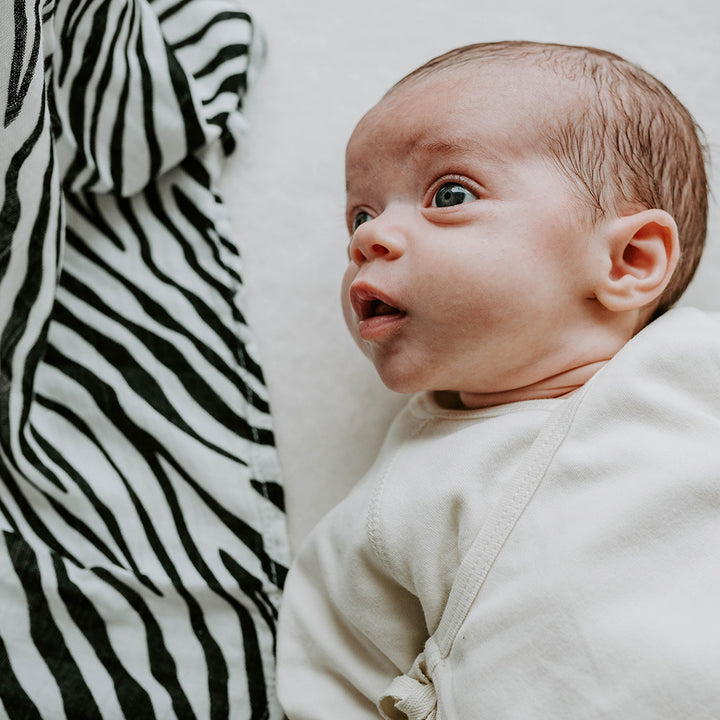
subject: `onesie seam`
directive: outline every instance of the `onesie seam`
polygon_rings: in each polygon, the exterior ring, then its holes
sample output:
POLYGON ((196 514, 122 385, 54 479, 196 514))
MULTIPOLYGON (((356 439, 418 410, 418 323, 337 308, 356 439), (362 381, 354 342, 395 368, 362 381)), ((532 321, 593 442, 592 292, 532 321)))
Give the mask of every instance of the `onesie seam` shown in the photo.
POLYGON ((547 419, 552 425, 537 438, 537 446, 532 449, 532 457, 521 463, 510 498, 496 517, 488 518, 488 523, 483 525, 465 558, 458 569, 445 610, 434 635, 441 657, 446 658, 449 654, 459 631, 493 567, 514 529, 540 487, 557 452, 568 433, 573 419, 585 396, 588 383, 577 397, 561 408, 555 417, 547 419))
MULTIPOLYGON (((401 446, 396 449, 385 464, 373 489, 369 505, 366 522, 366 533, 371 548, 378 559, 386 569, 391 572, 394 570, 386 544, 382 536, 381 501, 388 479, 394 467, 396 459, 405 447, 401 446)), ((425 418, 408 438, 414 439, 421 435, 428 425, 434 422, 434 418, 425 418)))

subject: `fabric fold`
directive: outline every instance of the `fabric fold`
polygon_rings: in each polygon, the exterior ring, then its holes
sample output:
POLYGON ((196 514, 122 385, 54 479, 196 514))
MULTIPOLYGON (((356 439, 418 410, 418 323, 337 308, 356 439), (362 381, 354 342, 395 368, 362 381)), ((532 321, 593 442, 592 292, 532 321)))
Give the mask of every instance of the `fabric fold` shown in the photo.
POLYGON ((58 2, 9 4, 0 24, 0 96, 9 99, 3 114, 0 173, 5 191, 0 208, 0 615, 0 703, 10 717, 281 718, 274 690, 275 624, 289 557, 280 476, 267 388, 245 314, 240 254, 217 185, 224 158, 236 142, 258 37, 251 17, 232 0, 58 2))

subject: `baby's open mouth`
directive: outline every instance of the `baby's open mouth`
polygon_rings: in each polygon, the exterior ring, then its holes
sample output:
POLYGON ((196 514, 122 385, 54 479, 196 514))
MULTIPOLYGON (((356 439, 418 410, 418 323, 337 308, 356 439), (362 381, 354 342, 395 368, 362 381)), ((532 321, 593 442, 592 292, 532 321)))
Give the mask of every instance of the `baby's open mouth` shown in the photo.
POLYGON ((405 315, 404 311, 394 305, 392 300, 369 286, 359 285, 351 288, 350 297, 352 306, 359 320, 363 321, 378 317, 394 315, 405 315))
POLYGON ((377 299, 369 303, 365 309, 365 317, 361 317, 361 319, 367 319, 371 317, 396 314, 401 313, 398 309, 378 299, 377 299))

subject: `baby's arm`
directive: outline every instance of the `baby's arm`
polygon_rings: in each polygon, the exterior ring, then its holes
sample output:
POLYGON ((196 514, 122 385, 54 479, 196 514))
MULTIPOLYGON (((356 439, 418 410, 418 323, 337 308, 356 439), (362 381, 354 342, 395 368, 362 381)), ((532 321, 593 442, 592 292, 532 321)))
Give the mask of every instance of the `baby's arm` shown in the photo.
POLYGON ((376 702, 393 679, 411 665, 425 638, 425 622, 417 598, 391 579, 367 542, 364 514, 357 509, 365 506, 353 495, 325 519, 302 548, 288 578, 281 615, 278 645, 278 681, 280 702, 290 720, 375 720, 379 717, 376 702))

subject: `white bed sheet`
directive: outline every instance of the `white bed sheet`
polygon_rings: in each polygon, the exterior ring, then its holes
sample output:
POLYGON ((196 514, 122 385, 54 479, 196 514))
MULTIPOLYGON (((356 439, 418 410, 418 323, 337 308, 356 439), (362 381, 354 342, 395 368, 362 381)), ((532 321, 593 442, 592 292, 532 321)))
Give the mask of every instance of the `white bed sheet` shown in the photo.
MULTIPOLYGON (((720 7, 715 0, 687 0, 681 3, 658 0, 612 0, 593 4, 576 0, 512 0, 502 3, 456 0, 450 5, 433 0, 372 0, 343 4, 330 0, 302 4, 287 0, 245 1, 264 27, 270 52, 248 107, 249 130, 224 173, 223 187, 235 233, 243 254, 249 319, 255 331, 271 395, 277 440, 285 480, 290 541, 295 549, 316 521, 347 492, 373 459, 390 420, 405 399, 385 389, 347 335, 340 312, 339 285, 345 262, 343 146, 358 119, 398 78, 431 57, 453 47, 472 42, 505 39, 527 39, 604 47, 637 62, 664 81, 685 103, 704 130, 714 162, 711 181, 717 188, 720 162, 720 7)), ((712 198, 708 248, 698 275, 682 303, 720 310, 720 215, 717 200, 712 198)))

